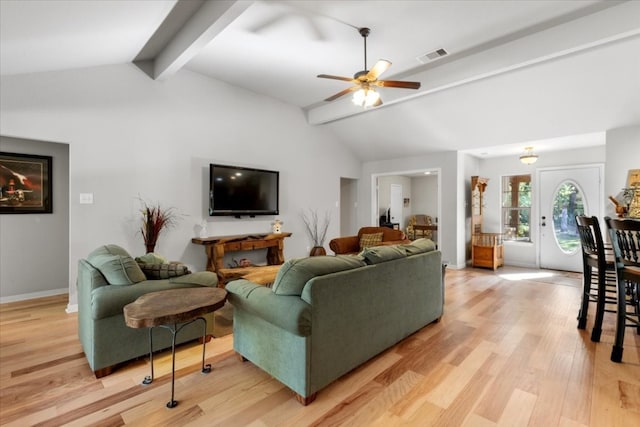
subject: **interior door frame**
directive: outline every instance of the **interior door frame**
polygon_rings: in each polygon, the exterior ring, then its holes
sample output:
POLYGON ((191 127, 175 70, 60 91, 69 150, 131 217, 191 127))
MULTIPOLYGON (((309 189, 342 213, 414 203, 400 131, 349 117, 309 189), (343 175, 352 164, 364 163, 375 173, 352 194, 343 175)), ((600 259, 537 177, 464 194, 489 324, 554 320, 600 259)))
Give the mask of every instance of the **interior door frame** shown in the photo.
POLYGON ((540 168, 536 169, 535 174, 536 183, 535 196, 535 202, 531 212, 532 218, 535 211, 535 221, 531 225, 536 227, 535 233, 536 239, 536 267, 540 269, 541 263, 542 239, 542 228, 540 224, 542 208, 541 203, 541 173, 548 171, 567 170, 587 168, 591 167, 598 168, 600 174, 599 187, 599 191, 602 196, 597 202, 597 207, 598 213, 589 213, 590 216, 594 215, 598 217, 602 223, 605 210, 605 199, 604 194, 605 190, 604 173, 604 163, 591 163, 587 164, 583 164, 540 168))
MULTIPOLYGON (((422 169, 402 170, 398 171, 379 173, 372 173, 371 176, 371 226, 378 226, 379 221, 378 204, 378 178, 382 176, 402 176, 413 175, 426 172, 428 171, 437 174, 437 193, 438 206, 437 213, 439 232, 443 222, 447 223, 442 216, 442 168, 424 168, 422 169)), ((441 241, 440 234, 438 234, 438 240, 441 241)))

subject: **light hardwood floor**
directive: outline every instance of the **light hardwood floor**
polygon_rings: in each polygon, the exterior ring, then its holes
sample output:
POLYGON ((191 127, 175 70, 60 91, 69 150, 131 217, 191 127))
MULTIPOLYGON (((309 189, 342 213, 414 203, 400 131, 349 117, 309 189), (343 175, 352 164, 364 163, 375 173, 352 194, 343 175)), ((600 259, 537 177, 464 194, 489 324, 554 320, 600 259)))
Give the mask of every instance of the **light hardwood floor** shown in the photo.
POLYGON ((521 275, 529 270, 503 268, 496 272, 476 269, 447 270, 445 315, 440 322, 426 327, 319 392, 317 400, 305 408, 296 402, 293 393, 249 362, 241 362, 232 349, 232 335, 207 343, 207 361, 215 367, 209 375, 200 373, 201 346, 193 345, 180 346, 177 357, 176 408, 165 408, 170 395, 170 353, 162 352, 156 358, 156 381, 147 387, 139 383, 149 372, 148 359, 137 360, 99 380, 94 379, 77 340, 76 314, 65 314, 66 295, 0 305, 0 425, 145 426, 294 426, 317 425, 377 426, 640 426, 640 338, 628 327, 622 364, 609 362, 613 336, 613 314, 606 314, 601 344, 591 343, 592 307, 586 332, 575 329, 580 295, 579 274, 540 277, 553 272, 535 272, 528 280, 521 275))

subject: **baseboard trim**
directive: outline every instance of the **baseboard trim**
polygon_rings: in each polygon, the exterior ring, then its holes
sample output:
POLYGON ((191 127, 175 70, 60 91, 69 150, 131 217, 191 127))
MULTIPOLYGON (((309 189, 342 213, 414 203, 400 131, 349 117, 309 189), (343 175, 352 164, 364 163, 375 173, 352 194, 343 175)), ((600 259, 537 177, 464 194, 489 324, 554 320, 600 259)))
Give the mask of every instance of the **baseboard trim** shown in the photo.
POLYGON ((68 288, 62 288, 58 289, 37 292, 25 294, 21 294, 12 296, 0 297, 0 304, 12 302, 22 301, 39 298, 57 295, 68 294, 69 290, 68 288))

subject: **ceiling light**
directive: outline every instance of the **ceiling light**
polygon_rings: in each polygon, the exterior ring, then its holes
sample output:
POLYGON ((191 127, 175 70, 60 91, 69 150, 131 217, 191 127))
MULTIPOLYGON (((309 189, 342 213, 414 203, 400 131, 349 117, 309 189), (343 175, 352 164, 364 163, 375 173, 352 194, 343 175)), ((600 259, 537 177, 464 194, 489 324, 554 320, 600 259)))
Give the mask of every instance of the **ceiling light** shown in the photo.
POLYGON ((530 165, 535 163, 538 159, 538 155, 534 154, 532 150, 533 150, 533 147, 525 147, 525 154, 524 154, 520 156, 520 160, 523 164, 530 165))
POLYGON ((354 93, 352 100, 353 104, 366 108, 374 106, 378 101, 381 95, 372 88, 361 88, 354 93))

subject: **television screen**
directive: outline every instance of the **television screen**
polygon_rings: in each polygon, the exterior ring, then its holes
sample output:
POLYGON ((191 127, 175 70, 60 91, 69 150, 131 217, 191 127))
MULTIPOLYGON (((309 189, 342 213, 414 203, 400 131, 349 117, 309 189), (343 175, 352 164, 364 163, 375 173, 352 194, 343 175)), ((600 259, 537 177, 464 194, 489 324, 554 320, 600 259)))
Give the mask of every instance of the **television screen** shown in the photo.
POLYGON ((210 216, 234 216, 277 215, 279 211, 279 172, 266 170, 233 166, 210 164, 210 178, 209 211, 210 216))

